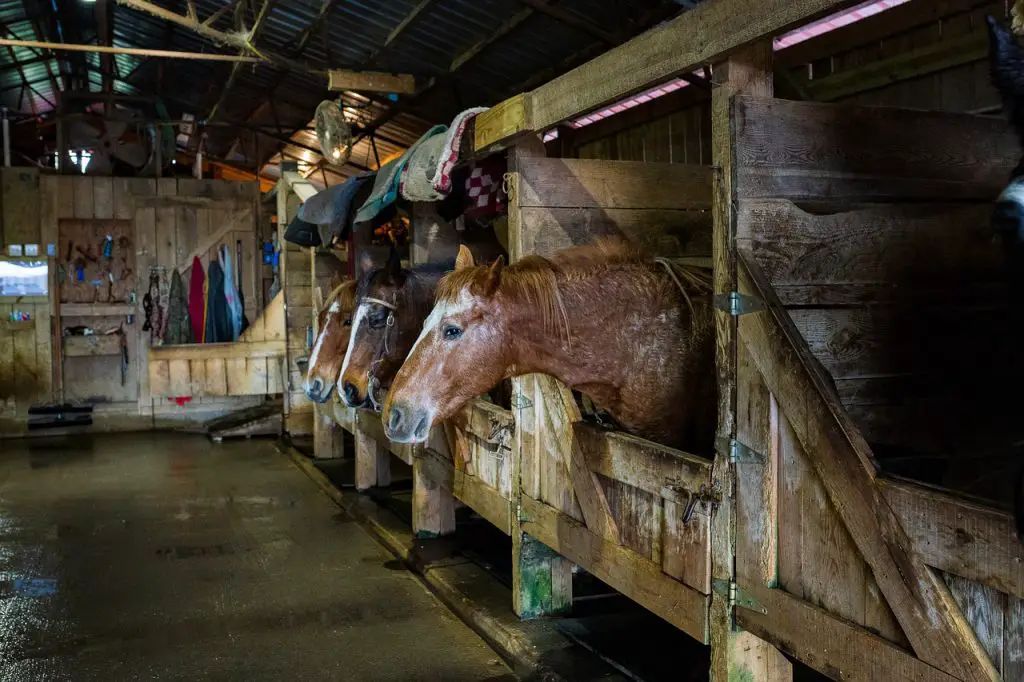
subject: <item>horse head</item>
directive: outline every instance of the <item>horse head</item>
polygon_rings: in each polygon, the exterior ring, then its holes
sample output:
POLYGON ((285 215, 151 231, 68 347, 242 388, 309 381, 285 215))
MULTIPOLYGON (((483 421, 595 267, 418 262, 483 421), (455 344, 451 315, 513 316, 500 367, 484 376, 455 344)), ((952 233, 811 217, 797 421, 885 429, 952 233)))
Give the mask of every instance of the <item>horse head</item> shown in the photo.
POLYGON ((413 347, 393 382, 384 404, 382 418, 388 438, 400 443, 425 442, 433 425, 449 418, 471 399, 488 391, 505 377, 508 367, 510 329, 502 310, 503 302, 499 292, 504 260, 499 256, 491 265, 476 266, 469 250, 464 246, 459 249, 455 270, 439 283, 436 304, 424 322, 413 347))
POLYGON ((317 335, 310 355, 306 377, 303 384, 304 393, 312 402, 325 403, 334 391, 340 374, 342 362, 349 344, 352 317, 355 307, 355 280, 348 280, 337 285, 324 302, 318 316, 317 335))
MULTIPOLYGON (((1012 126, 1024 141, 1024 51, 1009 30, 999 25, 990 15, 987 19, 989 35, 990 78, 1000 95, 1012 126)), ((1014 252, 1024 247, 1024 158, 1011 173, 1010 181, 996 201, 992 219, 993 226, 1009 251, 1014 252)))
POLYGON ((340 382, 343 401, 350 406, 379 408, 378 393, 387 390, 411 348, 431 305, 436 284, 449 265, 425 265, 410 269, 403 269, 398 252, 393 249, 384 267, 364 267, 356 287, 356 308, 353 317, 351 337, 341 370, 340 382))

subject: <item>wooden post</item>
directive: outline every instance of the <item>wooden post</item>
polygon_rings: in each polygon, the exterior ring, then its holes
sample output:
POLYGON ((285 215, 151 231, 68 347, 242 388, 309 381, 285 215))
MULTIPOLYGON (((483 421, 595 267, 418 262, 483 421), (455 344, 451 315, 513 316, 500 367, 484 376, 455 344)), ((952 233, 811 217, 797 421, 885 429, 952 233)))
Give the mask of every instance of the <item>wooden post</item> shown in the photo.
MULTIPOLYGON (((313 437, 314 441, 314 456, 318 459, 336 459, 344 457, 344 431, 334 418, 334 407, 330 403, 314 405, 313 437)), ((312 279, 312 320, 314 339, 319 332, 317 324, 325 293, 329 293, 329 273, 323 272, 326 268, 318 268, 317 249, 310 249, 310 263, 312 279)))
MULTIPOLYGON (((712 652, 710 679, 714 682, 740 679, 762 682, 784 682, 792 679, 792 665, 777 649, 752 634, 735 631, 728 587, 735 581, 736 501, 737 478, 749 474, 729 461, 729 449, 724 448, 716 454, 712 476, 714 486, 721 496, 721 502, 713 515, 711 527, 712 578, 717 588, 713 593, 709 620, 712 652)), ((714 289, 716 294, 727 294, 738 290, 736 255, 737 218, 734 211, 735 191, 733 183, 735 156, 731 97, 739 93, 763 96, 773 95, 772 41, 764 41, 744 48, 713 68, 714 89, 712 95, 712 161, 715 168, 713 214, 714 289)), ((716 362, 720 395, 717 436, 719 444, 737 439, 737 317, 719 309, 715 314, 716 330, 716 362)), ((758 578, 768 582, 774 578, 774 561, 758 578)), ((777 513, 775 505, 766 503, 761 513, 774 519, 777 513)), ((773 477, 765 476, 763 480, 750 482, 755 486, 770 485, 773 477)), ((774 540, 765 537, 769 552, 774 550, 774 540)), ((766 495, 759 499, 769 502, 775 497, 766 495)))
MULTIPOLYGON (((436 467, 429 467, 423 457, 415 457, 413 463, 413 484, 412 513, 413 531, 419 537, 436 537, 453 533, 456 529, 455 514, 455 503, 451 480, 444 481, 436 479, 436 467)), ((435 261, 454 260, 458 247, 458 237, 451 226, 442 220, 432 205, 427 203, 414 203, 412 207, 411 244, 411 261, 413 266, 435 261)), ((453 456, 459 455, 452 450, 453 456)))
POLYGON ((376 486, 385 486, 390 485, 390 454, 387 449, 378 443, 367 426, 367 420, 380 419, 377 414, 363 410, 356 412, 355 437, 355 480, 357 490, 363 491, 376 486))
MULTIPOLYGON (((538 470, 540 451, 538 444, 537 423, 544 424, 544 419, 537 420, 537 411, 541 406, 540 392, 534 375, 513 379, 513 409, 515 421, 515 437, 513 441, 511 534, 513 542, 513 610, 523 619, 568 613, 572 604, 572 563, 523 532, 521 514, 514 511, 522 508, 521 501, 524 494, 536 499, 541 499, 538 470)), ((520 159, 545 156, 544 144, 535 136, 529 136, 509 150, 508 168, 511 173, 511 195, 509 199, 508 238, 510 261, 516 261, 524 256, 522 217, 517 205, 518 163, 520 159)))

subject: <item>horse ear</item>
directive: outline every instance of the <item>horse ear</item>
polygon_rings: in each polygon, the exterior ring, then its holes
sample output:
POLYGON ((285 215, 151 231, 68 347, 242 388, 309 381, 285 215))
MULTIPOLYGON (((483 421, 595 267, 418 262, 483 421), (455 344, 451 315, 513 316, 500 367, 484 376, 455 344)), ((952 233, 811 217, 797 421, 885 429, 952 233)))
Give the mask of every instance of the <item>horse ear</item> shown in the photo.
POLYGON ((488 279, 485 287, 487 295, 492 295, 500 283, 502 271, 504 266, 504 257, 499 255, 490 266, 488 270, 488 279))
POLYGON ((465 244, 460 244, 455 264, 455 270, 457 270, 469 267, 473 267, 475 263, 472 253, 465 244))

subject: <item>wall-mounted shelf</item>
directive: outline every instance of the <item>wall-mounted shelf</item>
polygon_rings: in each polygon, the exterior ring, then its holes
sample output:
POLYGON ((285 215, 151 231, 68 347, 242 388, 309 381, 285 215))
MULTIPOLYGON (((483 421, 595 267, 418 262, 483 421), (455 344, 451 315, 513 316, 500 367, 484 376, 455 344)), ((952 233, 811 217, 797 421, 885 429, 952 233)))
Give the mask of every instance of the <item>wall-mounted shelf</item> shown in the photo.
POLYGON ((33 320, 21 321, 0 320, 0 330, 8 332, 28 331, 34 329, 37 321, 33 320))
POLYGON ((60 306, 60 315, 63 317, 118 317, 136 313, 135 305, 125 304, 115 304, 99 303, 95 304, 75 303, 62 303, 60 306))

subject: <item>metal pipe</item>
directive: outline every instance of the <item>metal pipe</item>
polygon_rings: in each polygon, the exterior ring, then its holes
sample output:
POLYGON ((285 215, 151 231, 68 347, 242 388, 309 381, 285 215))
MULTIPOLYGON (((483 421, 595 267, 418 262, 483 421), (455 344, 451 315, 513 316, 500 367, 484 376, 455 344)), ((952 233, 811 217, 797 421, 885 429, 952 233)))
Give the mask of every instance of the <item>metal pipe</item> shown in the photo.
POLYGON ((3 159, 4 167, 11 167, 10 123, 8 116, 8 107, 0 107, 0 119, 2 119, 3 153, 3 159))
POLYGON ((58 51, 72 51, 107 54, 124 54, 141 56, 196 60, 253 63, 261 63, 266 60, 255 57, 249 57, 238 55, 176 51, 136 48, 103 46, 97 45, 58 43, 39 41, 0 38, 0 46, 16 47, 39 48, 58 51))

